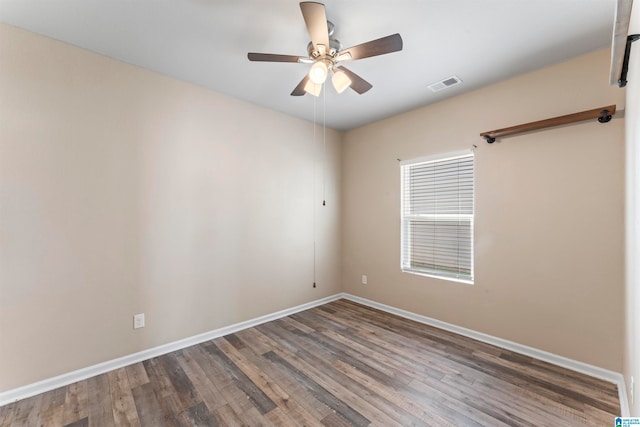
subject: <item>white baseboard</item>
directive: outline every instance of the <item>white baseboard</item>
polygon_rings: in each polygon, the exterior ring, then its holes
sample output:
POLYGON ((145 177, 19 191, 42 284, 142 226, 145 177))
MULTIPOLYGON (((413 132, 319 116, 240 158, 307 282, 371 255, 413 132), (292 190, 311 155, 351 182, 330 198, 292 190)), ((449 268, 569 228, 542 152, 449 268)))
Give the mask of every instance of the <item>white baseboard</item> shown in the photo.
POLYGON ((622 374, 510 341, 462 327, 346 293, 341 293, 297 306, 197 335, 108 361, 0 393, 0 406, 77 382, 98 375, 155 357, 249 328, 343 298, 418 322, 445 330, 556 365, 579 372, 616 384, 618 388, 622 417, 629 417, 629 409, 624 378, 622 374))
POLYGON ((411 312, 400 309, 350 294, 342 293, 341 297, 361 304, 444 330, 448 331, 521 354, 562 367, 613 383, 617 385, 621 409, 621 416, 626 417, 630 416, 624 377, 621 373, 608 370, 541 350, 479 332, 411 312))
POLYGON ((0 393, 0 406, 4 405, 67 385, 117 369, 155 357, 233 333, 321 305, 342 298, 341 293, 266 315, 207 332, 115 359, 67 373, 41 381, 23 386, 0 393))

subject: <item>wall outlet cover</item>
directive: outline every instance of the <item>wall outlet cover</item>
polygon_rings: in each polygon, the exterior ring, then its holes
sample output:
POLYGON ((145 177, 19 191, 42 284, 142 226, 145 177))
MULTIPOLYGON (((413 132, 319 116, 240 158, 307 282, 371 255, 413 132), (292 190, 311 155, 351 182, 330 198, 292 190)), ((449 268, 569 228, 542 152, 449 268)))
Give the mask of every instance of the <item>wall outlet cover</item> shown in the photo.
POLYGON ((145 325, 145 317, 144 313, 140 313, 142 314, 138 314, 134 315, 134 326, 133 324, 134 329, 143 328, 145 325))

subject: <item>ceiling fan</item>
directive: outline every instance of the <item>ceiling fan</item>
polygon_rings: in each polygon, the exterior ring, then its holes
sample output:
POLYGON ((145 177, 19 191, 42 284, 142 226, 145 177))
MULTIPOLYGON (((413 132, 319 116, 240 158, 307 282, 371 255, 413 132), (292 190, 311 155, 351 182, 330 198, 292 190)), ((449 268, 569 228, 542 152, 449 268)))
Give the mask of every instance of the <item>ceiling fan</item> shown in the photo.
POLYGON ((273 62, 290 62, 309 63, 313 64, 309 72, 290 94, 294 96, 300 96, 309 93, 318 97, 327 78, 331 74, 332 84, 338 93, 342 93, 346 88, 350 87, 360 95, 372 88, 371 84, 339 63, 381 55, 402 50, 403 44, 401 36, 397 33, 342 50, 340 42, 333 37, 334 27, 332 23, 327 21, 324 4, 316 2, 301 2, 300 6, 311 41, 307 46, 308 57, 289 55, 258 53, 248 53, 248 59, 252 61, 273 62))

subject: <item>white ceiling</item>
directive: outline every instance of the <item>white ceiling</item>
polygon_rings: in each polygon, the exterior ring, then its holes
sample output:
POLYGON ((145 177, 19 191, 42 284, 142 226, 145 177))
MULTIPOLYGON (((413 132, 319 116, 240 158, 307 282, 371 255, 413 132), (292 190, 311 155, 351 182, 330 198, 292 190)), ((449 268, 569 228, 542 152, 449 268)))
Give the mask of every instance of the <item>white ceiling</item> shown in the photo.
POLYGON ((400 52, 352 62, 347 67, 373 84, 373 89, 361 96, 350 90, 339 95, 329 86, 324 99, 310 96, 294 97, 289 95, 308 70, 309 64, 248 62, 246 53, 255 52, 305 55, 309 39, 297 0, 0 0, 0 21, 63 41, 107 56, 308 120, 313 120, 315 101, 320 121, 323 101, 326 105, 326 126, 340 130, 346 130, 434 102, 610 45, 616 0, 325 0, 327 16, 336 26, 335 34, 345 48, 398 32, 404 40, 404 49, 400 52), (453 75, 458 76, 464 83, 434 94, 426 87, 430 84, 453 75))

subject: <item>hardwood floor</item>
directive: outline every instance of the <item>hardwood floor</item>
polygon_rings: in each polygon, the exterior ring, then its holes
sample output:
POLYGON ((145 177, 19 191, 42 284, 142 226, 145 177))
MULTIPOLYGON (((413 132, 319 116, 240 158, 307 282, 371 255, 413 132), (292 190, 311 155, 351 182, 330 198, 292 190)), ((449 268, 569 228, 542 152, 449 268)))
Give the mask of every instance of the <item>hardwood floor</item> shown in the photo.
POLYGON ((609 426, 620 412, 617 389, 615 385, 441 330, 401 318, 345 300, 341 300, 233 334, 123 368, 30 398, 0 408, 0 425, 51 426, 241 426, 322 426, 421 426, 609 426))

